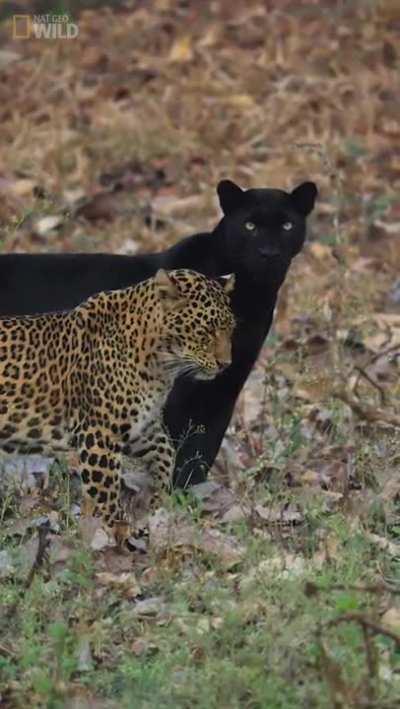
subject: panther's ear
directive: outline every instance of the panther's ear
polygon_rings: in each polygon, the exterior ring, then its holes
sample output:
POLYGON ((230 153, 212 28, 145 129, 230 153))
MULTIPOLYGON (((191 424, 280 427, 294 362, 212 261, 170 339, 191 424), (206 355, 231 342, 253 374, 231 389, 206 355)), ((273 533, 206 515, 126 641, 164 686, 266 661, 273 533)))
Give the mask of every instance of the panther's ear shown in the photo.
POLYGON ((305 216, 306 216, 313 210, 318 191, 314 182, 305 182, 301 184, 291 192, 291 197, 295 207, 296 211, 305 216))
POLYGON ((217 192, 219 197, 220 205, 224 214, 228 215, 237 209, 242 205, 245 192, 240 187, 230 180, 221 180, 217 187, 217 192))
POLYGON ((173 276, 163 269, 159 269, 154 276, 154 282, 160 298, 168 309, 171 309, 177 302, 182 300, 183 298, 178 286, 173 277, 173 276))
POLYGON ((235 283, 235 274, 229 274, 231 275, 222 276, 218 278, 219 283, 221 284, 224 290, 228 295, 231 294, 234 289, 235 283))

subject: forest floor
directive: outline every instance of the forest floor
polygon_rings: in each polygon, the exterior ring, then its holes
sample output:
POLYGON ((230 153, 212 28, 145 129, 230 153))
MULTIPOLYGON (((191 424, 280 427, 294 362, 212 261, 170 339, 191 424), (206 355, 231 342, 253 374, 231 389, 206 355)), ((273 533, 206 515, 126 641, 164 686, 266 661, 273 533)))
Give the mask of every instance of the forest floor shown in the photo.
POLYGON ((159 249, 187 234, 213 227, 219 218, 214 186, 225 176, 245 187, 293 187, 306 178, 317 182, 320 195, 305 249, 297 258, 282 290, 274 326, 237 407, 231 427, 209 481, 187 497, 167 498, 150 519, 149 546, 128 556, 97 547, 75 515, 80 492, 66 465, 52 465, 51 474, 11 475, 0 504, 0 705, 6 707, 82 707, 299 709, 396 709, 400 700, 400 279, 400 231, 399 16, 396 2, 275 0, 256 2, 155 0, 151 4, 137 0, 117 9, 84 10, 77 18, 80 36, 72 41, 13 39, 11 19, 0 24, 0 251, 107 251, 129 253, 159 249), (45 518, 51 523, 48 533, 38 526, 45 518))

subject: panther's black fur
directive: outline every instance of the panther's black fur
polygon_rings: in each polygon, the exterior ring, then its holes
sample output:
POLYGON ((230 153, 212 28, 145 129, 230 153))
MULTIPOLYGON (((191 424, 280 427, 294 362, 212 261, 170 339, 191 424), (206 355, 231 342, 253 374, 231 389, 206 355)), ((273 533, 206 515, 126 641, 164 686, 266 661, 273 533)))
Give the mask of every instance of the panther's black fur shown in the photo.
POLYGON ((252 189, 245 191, 226 179, 218 185, 218 193, 224 216, 212 232, 193 235, 183 239, 171 248, 156 254, 129 256, 105 254, 9 254, 0 256, 0 315, 32 314, 72 308, 94 293, 104 290, 124 288, 152 276, 161 267, 166 269, 191 268, 211 277, 234 272, 237 280, 231 302, 238 323, 234 336, 232 365, 212 382, 193 381, 188 378, 178 380, 169 398, 165 413, 166 424, 177 444, 184 433, 188 434, 178 447, 175 481, 178 486, 203 481, 216 456, 239 394, 256 359, 270 327, 279 288, 283 282, 292 259, 302 249, 306 231, 306 219, 314 207, 317 190, 313 182, 303 183, 291 192, 275 189, 252 189))

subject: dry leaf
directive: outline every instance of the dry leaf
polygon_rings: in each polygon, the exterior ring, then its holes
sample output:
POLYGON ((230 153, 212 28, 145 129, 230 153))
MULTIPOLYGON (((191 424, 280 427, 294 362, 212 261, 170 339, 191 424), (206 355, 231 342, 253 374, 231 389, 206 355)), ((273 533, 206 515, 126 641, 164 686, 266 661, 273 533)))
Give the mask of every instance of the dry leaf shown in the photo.
POLYGON ((270 524, 279 524, 283 525, 288 524, 297 524, 304 521, 304 517, 296 505, 291 504, 281 507, 274 505, 267 507, 259 504, 254 507, 255 511, 260 518, 270 524))
POLYGON ((243 592, 255 583, 268 583, 268 579, 272 577, 275 579, 280 578, 287 578, 291 576, 300 576, 304 574, 306 570, 306 563, 304 557, 287 553, 282 553, 282 555, 276 556, 263 560, 244 577, 240 580, 240 587, 243 592))
POLYGON ((234 523, 242 520, 249 516, 250 512, 249 508, 243 505, 236 504, 226 511, 221 520, 221 522, 226 523, 234 523))
POLYGON ((222 516, 233 504, 235 500, 235 497, 232 491, 228 488, 213 481, 209 481, 192 486, 190 489, 191 494, 201 502, 201 511, 217 513, 222 516))
POLYGON ((388 552, 392 556, 400 558, 400 545, 392 542, 386 538, 370 532, 365 532, 367 539, 371 542, 376 545, 383 550, 388 552))
POLYGON ((0 579, 6 579, 14 574, 14 569, 11 558, 7 550, 0 550, 0 579))
POLYGON ((144 638, 138 638, 131 644, 131 649, 134 655, 138 657, 144 655, 157 649, 157 646, 148 639, 144 638))
POLYGON ((393 607, 386 611, 381 617, 381 621, 384 626, 396 633, 400 633, 400 608, 393 607))
POLYGON ((169 61, 174 62, 181 63, 190 61, 193 57, 192 38, 189 34, 176 40, 172 46, 169 55, 169 61))
POLYGON ((201 535, 200 539, 193 542, 193 546, 202 551, 215 555, 224 568, 228 570, 239 563, 243 558, 245 551, 244 546, 240 545, 235 537, 226 535, 216 529, 206 529, 201 535))
POLYGON ((99 518, 86 515, 79 519, 79 529, 84 542, 95 551, 100 551, 110 547, 116 546, 115 540, 104 529, 102 525, 102 520, 99 518))
POLYGON ((13 51, 9 50, 0 50, 0 70, 2 70, 8 65, 11 63, 18 61, 21 59, 21 55, 13 51))
POLYGON ((100 582, 98 583, 121 591, 126 598, 133 598, 137 596, 141 593, 141 589, 137 580, 133 572, 125 572, 118 574, 107 572, 97 572, 94 577, 100 582))
POLYGON ((243 557, 245 550, 234 537, 227 535, 216 529, 203 529, 193 523, 192 524, 174 517, 164 509, 160 508, 149 520, 149 528, 150 546, 159 551, 181 548, 193 548, 209 554, 215 555, 224 568, 228 569, 237 564, 243 557))
POLYGON ((136 602, 132 609, 133 615, 141 617, 157 616, 161 614, 165 614, 166 608, 164 601, 162 597, 153 597, 142 600, 136 601, 136 602))
POLYGON ((37 233, 41 236, 46 236, 52 231, 58 227, 63 223, 63 217, 59 215, 48 215, 38 220, 35 224, 35 229, 37 233))

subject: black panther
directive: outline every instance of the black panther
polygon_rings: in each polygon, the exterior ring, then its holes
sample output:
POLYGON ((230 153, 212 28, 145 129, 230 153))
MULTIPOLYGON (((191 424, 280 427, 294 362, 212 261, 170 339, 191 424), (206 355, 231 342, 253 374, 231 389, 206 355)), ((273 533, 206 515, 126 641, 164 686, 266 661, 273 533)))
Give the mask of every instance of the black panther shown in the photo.
POLYGON ((213 278, 234 272, 236 276, 232 305, 238 323, 234 334, 232 365, 212 381, 197 381, 184 377, 177 381, 165 408, 165 422, 175 442, 177 453, 174 481, 176 486, 183 487, 203 481, 215 459, 239 394, 256 360, 271 325, 278 292, 292 260, 302 249, 306 233, 306 219, 314 207, 317 189, 313 182, 303 182, 291 192, 270 188, 243 190, 231 181, 225 180, 219 183, 217 191, 224 216, 212 232, 196 234, 185 238, 170 248, 158 253, 130 256, 106 254, 8 254, 0 256, 0 316, 42 313, 73 308, 89 296, 103 290, 121 289, 150 277, 160 268, 169 269, 190 268, 213 278))

